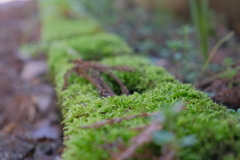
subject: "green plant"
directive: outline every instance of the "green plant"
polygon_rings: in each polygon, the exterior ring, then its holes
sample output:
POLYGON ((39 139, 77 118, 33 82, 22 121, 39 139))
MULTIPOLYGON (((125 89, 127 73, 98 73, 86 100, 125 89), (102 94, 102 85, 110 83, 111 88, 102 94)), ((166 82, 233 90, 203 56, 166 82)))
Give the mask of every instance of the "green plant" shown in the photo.
POLYGON ((225 77, 230 79, 234 77, 238 72, 238 69, 235 67, 233 67, 235 63, 234 62, 232 58, 226 58, 225 60, 224 58, 223 64, 225 68, 225 72, 227 73, 220 75, 220 77, 225 77))
POLYGON ((207 38, 208 40, 209 24, 209 15, 208 0, 189 0, 189 3, 191 14, 193 21, 194 24, 197 30, 198 37, 201 47, 201 51, 203 55, 205 61, 208 57, 208 43, 207 38))
POLYGON ((177 72, 181 78, 183 82, 192 83, 195 81, 198 76, 199 72, 198 72, 200 60, 197 57, 199 52, 195 48, 194 42, 190 41, 190 36, 194 33, 194 29, 188 25, 184 25, 179 29, 177 31, 179 38, 174 40, 168 41, 165 44, 166 47, 162 55, 165 51, 166 58, 168 58, 174 66, 175 69, 176 67, 177 72))
POLYGON ((232 38, 232 37, 235 33, 236 32, 232 31, 224 37, 222 38, 215 44, 208 57, 205 61, 205 62, 201 70, 202 73, 206 71, 206 68, 207 70, 209 66, 211 61, 215 55, 220 46, 231 38, 232 38))

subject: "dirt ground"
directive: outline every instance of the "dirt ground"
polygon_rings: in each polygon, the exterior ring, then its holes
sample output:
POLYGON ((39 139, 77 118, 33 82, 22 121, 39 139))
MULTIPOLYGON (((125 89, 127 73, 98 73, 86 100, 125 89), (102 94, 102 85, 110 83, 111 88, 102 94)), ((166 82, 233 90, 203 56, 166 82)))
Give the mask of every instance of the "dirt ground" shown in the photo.
POLYGON ((49 79, 47 67, 44 56, 40 55, 33 59, 20 51, 20 46, 25 43, 38 41, 41 27, 40 26, 36 3, 34 0, 29 2, 13 2, 5 4, 0 4, 0 76, 1 74, 0 83, 0 160, 30 160, 34 159, 45 160, 55 160, 59 159, 63 149, 62 140, 62 135, 61 116, 56 104, 54 89, 49 79))

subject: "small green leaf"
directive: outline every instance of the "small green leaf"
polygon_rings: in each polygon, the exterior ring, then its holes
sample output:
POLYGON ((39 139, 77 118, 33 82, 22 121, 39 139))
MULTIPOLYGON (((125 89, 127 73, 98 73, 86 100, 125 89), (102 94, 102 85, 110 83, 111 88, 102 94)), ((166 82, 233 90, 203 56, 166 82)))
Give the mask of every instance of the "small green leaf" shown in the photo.
POLYGON ((240 107, 238 110, 237 108, 237 113, 240 114, 240 107))
POLYGON ((197 137, 194 135, 190 135, 186 136, 180 139, 179 141, 179 145, 182 147, 188 147, 193 145, 196 144, 197 140, 197 137))
POLYGON ((237 112, 233 109, 225 109, 228 111, 234 113, 235 113, 237 112))
POLYGON ((154 132, 152 136, 153 140, 154 143, 161 146, 162 145, 164 145, 174 140, 175 139, 175 135, 171 132, 166 131, 162 130, 160 131, 158 131, 154 132))

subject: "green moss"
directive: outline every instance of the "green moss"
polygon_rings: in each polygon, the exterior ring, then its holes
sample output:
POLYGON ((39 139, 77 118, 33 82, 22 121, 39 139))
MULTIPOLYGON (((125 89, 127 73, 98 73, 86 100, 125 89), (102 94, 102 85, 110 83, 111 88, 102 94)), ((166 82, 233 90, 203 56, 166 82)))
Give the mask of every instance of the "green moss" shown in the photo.
POLYGON ((148 65, 144 58, 129 56, 117 57, 102 60, 106 64, 123 65, 127 64, 139 68, 139 72, 137 71, 133 73, 116 72, 119 78, 128 85, 128 83, 135 80, 141 88, 148 87, 142 94, 136 93, 130 96, 118 96, 106 98, 100 98, 92 85, 81 77, 73 76, 70 79, 71 84, 67 90, 58 92, 64 99, 61 105, 65 107, 64 122, 66 125, 66 130, 65 134, 71 137, 65 144, 69 147, 64 154, 65 159, 80 159, 102 159, 106 159, 109 155, 106 150, 95 146, 101 146, 115 141, 120 137, 124 139, 127 143, 129 139, 138 133, 130 129, 150 122, 150 119, 142 118, 135 119, 111 126, 107 126, 99 129, 80 129, 78 126, 88 125, 98 121, 145 112, 155 112, 161 110, 162 106, 169 107, 178 100, 187 101, 189 102, 187 106, 188 110, 183 112, 179 116, 165 124, 167 129, 175 131, 178 137, 191 134, 197 135, 198 143, 195 147, 182 149, 178 156, 185 159, 192 159, 193 156, 196 159, 211 159, 215 156, 220 157, 224 155, 217 151, 221 149, 224 154, 227 150, 229 145, 222 147, 221 143, 229 142, 232 150, 236 150, 238 146, 234 139, 240 136, 238 132, 239 126, 237 117, 233 116, 225 110, 225 108, 214 103, 204 94, 196 90, 190 85, 184 85, 175 80, 165 71, 161 68, 148 65), (147 85, 150 80, 153 83, 152 88, 147 85), (139 78, 139 75, 146 78, 139 78), (129 60, 131 57, 131 63, 129 60), (92 144, 90 146, 86 144, 92 144))
POLYGON ((78 52, 79 52, 81 57, 86 60, 93 59, 100 59, 104 57, 115 56, 123 54, 129 54, 133 51, 132 50, 121 38, 113 34, 107 33, 100 33, 90 36, 89 35, 78 37, 79 38, 70 39, 66 41, 67 46, 71 46, 72 48, 78 52))
POLYGON ((58 17, 66 17, 71 16, 75 17, 78 16, 76 11, 73 10, 74 6, 73 7, 73 2, 77 2, 74 0, 40 0, 42 1, 38 1, 38 4, 41 11, 42 9, 42 12, 40 12, 42 18, 45 20, 49 18, 58 17))
POLYGON ((97 33, 102 31, 101 27, 98 24, 95 20, 87 18, 81 17, 83 18, 72 19, 68 19, 63 17, 53 16, 55 17, 46 18, 43 22, 43 29, 44 31, 42 35, 42 39, 46 41, 60 40, 61 39, 65 38, 78 37, 84 35, 97 33))
MULTIPOLYGON (((114 35, 106 33, 95 33, 93 28, 90 29, 86 26, 91 26, 87 19, 78 19, 79 26, 66 32, 64 30, 76 22, 73 20, 68 20, 61 18, 62 22, 57 25, 52 21, 42 21, 47 23, 43 29, 43 35, 45 35, 45 40, 57 40, 51 44, 48 53, 48 62, 51 70, 55 78, 56 89, 63 112, 65 127, 65 136, 69 138, 65 142, 66 148, 63 154, 63 158, 67 160, 104 160, 110 157, 110 152, 118 153, 118 149, 109 147, 113 143, 121 142, 126 145, 131 145, 130 139, 140 133, 132 128, 149 124, 153 119, 140 117, 112 125, 106 125, 102 127, 93 129, 83 129, 79 126, 90 125, 98 121, 146 112, 150 113, 160 111, 169 108, 178 101, 183 101, 188 102, 185 110, 175 116, 166 115, 166 120, 163 127, 174 134, 178 140, 179 139, 188 135, 195 135, 197 139, 197 143, 190 147, 179 148, 176 156, 180 159, 189 160, 205 160, 222 159, 226 160, 239 159, 240 157, 238 150, 240 146, 240 126, 237 114, 228 112, 223 106, 217 105, 208 98, 206 94, 196 90, 190 85, 186 84, 182 84, 162 68, 151 65, 144 57, 135 56, 130 54, 132 51, 122 39, 114 35), (82 77, 72 74, 68 79, 69 84, 66 90, 62 90, 64 82, 64 74, 74 65, 69 61, 76 58, 91 59, 100 59, 102 64, 109 65, 126 65, 136 69, 132 72, 127 72, 113 71, 129 89, 133 94, 129 96, 124 95, 105 98, 101 98, 94 86, 82 77), (74 33, 81 33, 82 36, 68 39, 68 37, 74 33), (49 28, 60 25, 56 32, 49 28), (65 38, 61 40, 57 39, 65 38)), ((161 154, 161 147, 151 141, 151 144, 143 146, 138 152, 147 150, 151 150, 157 155, 161 154)), ((113 80, 107 76, 104 76, 107 83, 114 87, 115 86, 113 80)))

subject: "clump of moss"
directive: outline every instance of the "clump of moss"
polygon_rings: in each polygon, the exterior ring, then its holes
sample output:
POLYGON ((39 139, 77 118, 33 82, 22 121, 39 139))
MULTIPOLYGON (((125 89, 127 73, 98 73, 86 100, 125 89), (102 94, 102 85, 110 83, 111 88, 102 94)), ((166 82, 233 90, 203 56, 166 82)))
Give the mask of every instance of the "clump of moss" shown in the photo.
POLYGON ((132 53, 132 49, 123 41, 123 39, 113 34, 107 33, 97 33, 99 34, 95 34, 92 36, 87 35, 78 37, 79 38, 70 39, 65 41, 68 47, 69 46, 70 46, 78 52, 79 52, 81 57, 86 60, 95 59, 100 59, 104 57, 115 56, 123 54, 128 54, 132 53))
POLYGON ((68 19, 63 17, 59 17, 55 16, 55 17, 46 18, 43 22, 43 29, 44 31, 42 35, 42 39, 46 41, 60 40, 66 38, 78 37, 84 35, 90 34, 94 34, 102 31, 101 27, 100 27, 96 21, 90 18, 83 18, 85 17, 73 19, 68 19))
MULTIPOLYGON (((128 85, 136 82, 140 88, 147 87, 142 94, 136 92, 130 96, 118 96, 106 98, 100 98, 94 87, 87 81, 84 78, 72 75, 69 80, 71 83, 65 91, 61 91, 62 85, 59 85, 59 94, 63 98, 62 103, 66 128, 65 134, 70 137, 69 141, 65 141, 68 147, 63 156, 67 159, 77 157, 74 159, 104 159, 109 158, 109 153, 102 146, 106 144, 114 143, 120 136, 127 145, 131 138, 140 133, 130 129, 137 126, 141 126, 152 121, 148 118, 139 118, 117 124, 96 129, 82 129, 78 126, 89 125, 95 122, 113 118, 136 114, 144 112, 155 112, 161 110, 163 106, 169 107, 178 100, 187 101, 189 102, 187 106, 188 109, 172 120, 165 123, 166 130, 174 131, 177 137, 181 138, 185 135, 193 134, 197 136, 198 143, 191 147, 182 148, 178 155, 179 158, 190 159, 194 157, 200 157, 206 159, 214 159, 209 157, 220 157, 224 155, 217 152, 220 147, 224 154, 229 146, 233 151, 237 149, 239 143, 235 143, 235 138, 239 139, 240 134, 236 131, 240 130, 237 117, 230 114, 225 108, 214 103, 204 94, 196 90, 190 85, 183 85, 177 81, 165 71, 161 68, 152 66, 143 58, 131 56, 123 56, 116 58, 116 57, 104 59, 102 62, 109 65, 130 65, 140 69, 134 73, 116 72, 117 76, 128 85), (222 142, 231 144, 230 146, 228 144, 221 146, 222 142), (232 130, 234 133, 227 133, 232 130), (152 81, 149 87, 149 81, 152 81), (212 152, 208 151, 212 148, 212 152), (218 149, 213 148, 217 146, 218 149)), ((57 82, 62 81, 64 75, 59 68, 59 74, 57 82)), ((65 69, 69 64, 66 62, 65 69)))
MULTIPOLYGON (((197 140, 195 144, 189 147, 183 147, 177 148, 176 158, 185 160, 216 159, 221 159, 228 160, 240 158, 240 154, 238 150, 240 146, 240 126, 237 114, 228 112, 223 106, 217 105, 208 98, 206 94, 196 90, 190 85, 186 84, 182 84, 178 81, 162 68, 151 65, 144 57, 134 56, 130 54, 131 50, 122 39, 111 34, 104 33, 94 34, 80 28, 75 30, 81 32, 84 36, 68 39, 67 37, 73 33, 67 32, 62 36, 48 34, 51 22, 43 28, 43 34, 47 35, 44 40, 55 39, 57 40, 50 45, 48 52, 48 60, 51 71, 55 77, 56 89, 62 109, 64 117, 66 142, 65 140, 66 148, 63 154, 63 159, 80 160, 102 160, 110 158, 112 153, 117 153, 121 152, 119 148, 111 148, 112 144, 118 144, 120 140, 123 146, 128 146, 132 145, 131 139, 139 134, 139 130, 133 129, 140 126, 144 126, 152 123, 151 117, 139 117, 129 120, 125 120, 119 123, 105 125, 99 128, 91 128, 87 129, 81 128, 81 126, 90 125, 103 120, 144 113, 158 112, 170 107, 178 101, 188 102, 185 110, 174 116, 166 115, 166 120, 163 125, 164 129, 174 134, 177 140, 189 135, 194 135, 197 140), (64 82, 64 75, 73 65, 69 60, 80 58, 90 60, 96 58, 106 65, 125 65, 137 69, 133 72, 125 72, 113 71, 127 87, 131 90, 133 94, 129 96, 124 95, 105 98, 100 97, 95 87, 84 78, 73 73, 68 79, 69 85, 65 90, 62 90, 64 82), (65 38, 61 40, 57 39, 65 38)), ((165 146, 160 145, 153 140, 137 151, 140 155, 144 151, 149 150, 157 156, 162 155, 161 148, 165 146)), ((72 20, 64 20, 65 27, 59 27, 58 33, 64 32, 67 27, 72 25, 72 20)), ((105 81, 110 85, 115 86, 110 78, 105 77, 105 81)), ((130 156, 129 159, 135 159, 130 156)), ((83 26, 85 21, 83 20, 83 26)))

